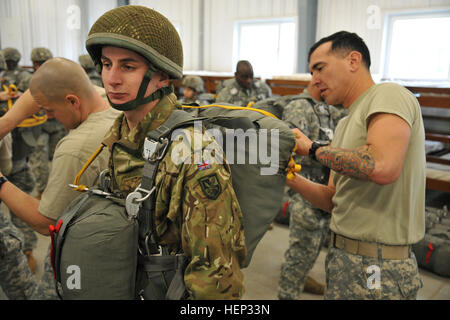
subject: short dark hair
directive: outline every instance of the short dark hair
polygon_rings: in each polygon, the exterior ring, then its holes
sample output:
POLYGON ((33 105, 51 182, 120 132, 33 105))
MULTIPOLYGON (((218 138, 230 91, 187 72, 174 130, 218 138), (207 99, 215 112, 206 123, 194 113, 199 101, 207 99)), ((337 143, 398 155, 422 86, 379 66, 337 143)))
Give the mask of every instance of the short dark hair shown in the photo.
POLYGON ((236 66, 236 72, 238 72, 238 70, 240 67, 244 67, 248 68, 253 69, 251 63, 249 61, 245 60, 242 60, 238 61, 238 62, 236 66))
POLYGON ((334 52, 338 51, 342 51, 347 54, 351 51, 357 51, 361 53, 362 57, 362 62, 364 63, 368 70, 370 70, 371 61, 370 57, 370 53, 368 48, 363 39, 359 37, 356 33, 352 33, 345 31, 339 31, 327 37, 322 38, 311 47, 309 51, 308 58, 308 63, 309 63, 311 55, 319 46, 327 42, 331 41, 332 43, 330 51, 334 52))

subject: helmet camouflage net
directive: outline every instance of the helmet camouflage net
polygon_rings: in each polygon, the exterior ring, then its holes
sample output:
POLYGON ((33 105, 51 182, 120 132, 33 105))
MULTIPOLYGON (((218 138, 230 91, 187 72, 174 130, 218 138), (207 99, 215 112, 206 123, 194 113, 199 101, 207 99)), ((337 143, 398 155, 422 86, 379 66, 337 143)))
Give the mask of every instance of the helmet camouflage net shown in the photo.
POLYGON ((168 74, 171 78, 178 79, 182 79, 183 55, 182 44, 177 31, 170 21, 160 13, 147 7, 134 5, 128 5, 116 8, 105 13, 95 22, 90 31, 86 43, 86 48, 96 65, 100 67, 101 48, 104 46, 115 46, 131 50, 145 57, 155 68, 168 74))
POLYGON ((10 61, 19 62, 21 58, 21 54, 20 53, 17 49, 9 47, 4 49, 3 48, 3 53, 5 60, 6 61, 10 61))
POLYGON ((34 62, 44 62, 48 60, 53 58, 53 54, 52 53, 49 49, 42 47, 37 47, 39 48, 34 48, 31 53, 31 60, 34 62))
POLYGON ((202 79, 198 76, 187 76, 183 79, 182 84, 183 87, 188 87, 195 90, 198 93, 202 93, 205 91, 204 88, 204 84, 202 79))

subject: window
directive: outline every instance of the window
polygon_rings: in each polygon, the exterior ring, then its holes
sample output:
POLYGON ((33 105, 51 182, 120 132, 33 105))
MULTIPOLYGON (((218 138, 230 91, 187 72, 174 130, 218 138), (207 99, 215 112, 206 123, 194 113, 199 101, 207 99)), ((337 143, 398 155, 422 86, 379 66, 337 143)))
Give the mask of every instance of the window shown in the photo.
POLYGON ((265 20, 253 21, 241 21, 235 23, 235 30, 233 63, 234 67, 239 60, 247 60, 252 64, 255 75, 259 75, 264 78, 270 77, 273 75, 288 75, 295 72, 296 42, 296 24, 294 18, 290 19, 265 20))
POLYGON ((387 32, 384 71, 383 77, 387 79, 440 81, 446 81, 450 80, 450 41, 448 41, 448 30, 450 30, 450 10, 440 11, 441 12, 422 13, 390 14, 387 18, 387 32))

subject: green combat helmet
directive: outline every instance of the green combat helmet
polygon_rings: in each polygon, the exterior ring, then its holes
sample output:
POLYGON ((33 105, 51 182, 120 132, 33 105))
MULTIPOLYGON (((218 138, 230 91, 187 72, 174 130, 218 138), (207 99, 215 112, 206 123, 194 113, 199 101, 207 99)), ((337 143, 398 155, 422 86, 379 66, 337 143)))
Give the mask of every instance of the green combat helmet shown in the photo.
POLYGON ((42 64, 43 63, 48 60, 53 58, 53 54, 52 53, 49 49, 42 47, 36 47, 38 48, 34 48, 31 53, 31 61, 34 62, 38 62, 42 64))
POLYGON ((79 60, 80 65, 87 71, 94 70, 95 68, 95 67, 94 63, 89 54, 82 54, 84 55, 80 55, 78 60, 79 60))
POLYGON ((205 91, 204 86, 203 80, 200 77, 196 76, 187 76, 183 79, 182 84, 183 87, 188 87, 195 91, 196 91, 197 94, 203 93, 205 91))
POLYGON ((143 6, 127 5, 110 10, 101 16, 91 28, 86 41, 86 48, 101 74, 101 50, 103 46, 115 46, 133 51, 141 55, 149 61, 149 68, 142 81, 136 99, 120 105, 110 103, 115 108, 122 111, 131 110, 139 106, 161 98, 174 90, 171 86, 161 88, 149 96, 144 97, 148 84, 155 73, 162 71, 168 74, 171 79, 182 79, 183 53, 181 40, 175 28, 168 19, 156 11, 143 6))
POLYGON ((17 49, 9 47, 4 49, 3 48, 3 53, 5 60, 6 61, 10 61, 19 62, 21 58, 21 54, 20 53, 17 49))

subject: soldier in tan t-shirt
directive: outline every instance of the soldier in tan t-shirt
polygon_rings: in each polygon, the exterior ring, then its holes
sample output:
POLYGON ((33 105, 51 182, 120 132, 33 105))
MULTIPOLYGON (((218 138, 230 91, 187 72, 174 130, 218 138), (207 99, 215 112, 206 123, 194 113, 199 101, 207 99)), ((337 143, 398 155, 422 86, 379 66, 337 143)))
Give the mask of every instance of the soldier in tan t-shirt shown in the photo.
POLYGON ((328 185, 316 184, 298 175, 286 183, 314 205, 332 214, 330 227, 332 234, 326 262, 327 284, 324 299, 415 299, 422 284, 418 271, 417 262, 411 250, 411 244, 419 241, 424 235, 425 156, 424 147, 424 131, 419 104, 413 95, 400 85, 386 83, 375 85, 370 73, 370 54, 363 40, 357 34, 341 31, 319 41, 310 49, 309 60, 313 84, 319 88, 322 96, 329 105, 341 104, 349 110, 349 115, 338 124, 331 145, 315 144, 297 129, 297 154, 307 155, 331 169, 328 185))
MULTIPOLYGON (((68 187, 82 167, 101 144, 102 139, 119 113, 110 107, 108 103, 91 83, 84 71, 77 63, 63 58, 57 58, 45 62, 33 76, 30 87, 15 104, 11 111, 0 119, 0 138, 4 135, 27 116, 34 113, 42 106, 50 118, 56 118, 70 132, 57 145, 48 184, 40 201, 22 192, 10 182, 4 183, 0 191, 0 198, 13 212, 37 231, 44 235, 49 235, 49 225, 54 224, 67 205, 79 194, 68 187)), ((89 167, 79 182, 89 186, 93 184, 102 170, 107 168, 109 152, 102 152, 89 167)), ((47 296, 35 296, 40 299, 49 298, 47 296)), ((54 290, 52 285, 50 290, 54 290)), ((53 293, 53 298, 57 296, 53 293)))

